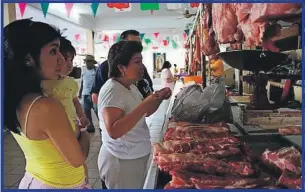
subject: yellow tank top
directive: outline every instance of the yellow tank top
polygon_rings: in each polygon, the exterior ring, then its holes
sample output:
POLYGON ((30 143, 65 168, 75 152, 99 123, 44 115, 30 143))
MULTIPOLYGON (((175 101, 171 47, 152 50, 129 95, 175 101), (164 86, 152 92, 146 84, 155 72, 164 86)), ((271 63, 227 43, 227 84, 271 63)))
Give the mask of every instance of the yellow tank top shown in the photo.
POLYGON ((85 182, 85 171, 83 166, 76 168, 72 166, 67 162, 65 160, 57 149, 53 144, 50 139, 40 140, 31 140, 26 137, 26 130, 27 120, 30 110, 32 106, 40 97, 39 97, 34 100, 30 106, 26 115, 24 134, 21 133, 21 135, 13 133, 12 134, 21 148, 25 156, 26 162, 26 172, 30 173, 33 177, 45 184, 57 188, 72 188, 81 184, 85 182))
POLYGON ((45 80, 42 82, 44 93, 48 95, 50 97, 58 99, 63 105, 67 114, 73 130, 75 131, 76 126, 75 125, 77 118, 76 110, 73 102, 73 98, 77 97, 78 87, 78 86, 74 78, 70 77, 66 76, 68 77, 64 77, 64 79, 56 80, 45 80))

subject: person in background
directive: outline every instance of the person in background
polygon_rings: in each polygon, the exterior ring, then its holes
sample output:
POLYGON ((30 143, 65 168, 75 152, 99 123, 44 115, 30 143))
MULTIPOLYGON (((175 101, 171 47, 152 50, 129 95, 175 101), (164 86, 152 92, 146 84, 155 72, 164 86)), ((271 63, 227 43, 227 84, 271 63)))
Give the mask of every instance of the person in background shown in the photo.
POLYGON ((84 128, 88 126, 89 122, 85 115, 81 105, 77 96, 78 94, 78 85, 74 78, 68 76, 71 72, 73 68, 73 60, 76 54, 75 48, 72 45, 70 41, 63 37, 60 37, 60 52, 63 56, 65 60, 64 64, 62 66, 61 71, 61 75, 59 79, 53 80, 46 80, 42 81, 43 91, 50 97, 55 98, 62 102, 68 116, 71 125, 82 148, 83 153, 87 158, 89 151, 90 139, 87 132, 81 132, 80 128, 84 128))
MULTIPOLYGON (((98 94, 101 88, 109 78, 108 77, 109 68, 108 63, 108 59, 101 64, 97 70, 96 76, 95 77, 95 81, 91 91, 92 97, 92 101, 97 104, 97 102, 98 94)), ((145 98, 154 91, 152 81, 149 75, 145 66, 144 67, 144 73, 143 78, 135 83, 135 84, 144 98, 145 98)), ((123 41, 136 41, 141 42, 140 35, 139 31, 133 30, 128 30, 123 32, 120 36, 120 40, 123 41)))
POLYGON ((96 104, 92 102, 91 93, 92 88, 94 83, 97 69, 96 70, 95 64, 97 64, 97 62, 92 55, 86 55, 84 61, 86 65, 86 66, 82 68, 81 81, 81 86, 79 92, 79 98, 81 98, 82 102, 82 106, 86 116, 88 119, 90 123, 86 130, 89 132, 95 132, 95 128, 92 120, 92 116, 91 109, 93 109, 96 115, 97 116, 98 116, 97 112, 97 108, 96 104))
POLYGON ((169 87, 172 91, 174 87, 175 80, 171 71, 170 72, 171 65, 169 61, 165 61, 163 64, 161 74, 161 79, 162 85, 165 87, 169 87))
POLYGON ((174 74, 177 75, 178 73, 178 69, 176 64, 174 64, 174 74))
POLYGON ((59 50, 61 35, 58 30, 45 23, 32 21, 29 19, 21 19, 13 22, 4 27, 4 69, 4 113, 4 125, 12 134, 23 152, 26 159, 26 163, 25 174, 19 185, 19 189, 86 189, 90 188, 86 182, 85 163, 85 158, 73 131, 64 107, 61 102, 54 98, 49 97, 44 94, 41 84, 42 80, 55 80, 59 78, 61 74, 61 68, 64 62, 64 59, 59 50))
POLYGON ((108 189, 141 189, 144 183, 146 172, 148 159, 152 149, 149 130, 144 117, 152 115, 156 111, 163 100, 168 99, 171 95, 171 90, 166 88, 149 95, 144 99, 134 83, 143 78, 144 66, 142 63, 142 57, 141 53, 143 48, 140 42, 134 41, 122 41, 115 44, 110 48, 108 56, 109 68, 109 79, 100 90, 98 98, 98 110, 100 126, 102 130, 102 139, 103 141, 98 158, 98 166, 101 179, 104 181, 108 189))

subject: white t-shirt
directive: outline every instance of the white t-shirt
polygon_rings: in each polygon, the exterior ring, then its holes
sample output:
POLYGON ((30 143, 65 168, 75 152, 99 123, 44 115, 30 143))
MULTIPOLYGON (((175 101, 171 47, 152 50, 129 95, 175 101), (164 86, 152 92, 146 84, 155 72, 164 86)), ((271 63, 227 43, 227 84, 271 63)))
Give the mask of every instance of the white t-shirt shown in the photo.
POLYGON ((148 155, 151 151, 152 148, 150 140, 150 133, 147 125, 145 120, 145 116, 142 117, 135 126, 128 132, 120 138, 116 139, 117 140, 113 139, 108 135, 101 112, 102 109, 108 107, 114 107, 122 109, 126 114, 130 113, 134 109, 142 102, 142 97, 140 93, 135 85, 130 85, 130 90, 125 87, 118 82, 110 78, 103 86, 99 92, 98 103, 98 108, 99 124, 102 131, 102 138, 103 144, 111 154, 121 159, 134 159, 142 157, 148 155))
POLYGON ((82 69, 82 73, 81 77, 82 75, 83 86, 82 95, 90 95, 91 90, 95 80, 96 70, 96 68, 90 69, 86 68, 88 67, 83 67, 82 69))
POLYGON ((162 70, 161 73, 161 80, 162 86, 171 88, 172 90, 174 86, 174 82, 168 83, 167 80, 169 78, 173 78, 172 72, 170 71, 171 70, 166 68, 162 70))

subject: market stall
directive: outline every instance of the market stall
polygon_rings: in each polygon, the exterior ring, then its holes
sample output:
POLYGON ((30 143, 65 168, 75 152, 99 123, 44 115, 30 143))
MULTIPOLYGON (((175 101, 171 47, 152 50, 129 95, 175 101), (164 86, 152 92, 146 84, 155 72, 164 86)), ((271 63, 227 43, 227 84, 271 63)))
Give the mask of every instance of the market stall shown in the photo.
MULTIPOLYGON (((283 10, 275 13, 269 12, 259 12, 263 7, 276 6, 268 4, 255 5, 243 3, 239 4, 216 4, 200 5, 196 17, 202 16, 200 20, 196 20, 188 42, 188 58, 189 70, 197 70, 198 62, 202 66, 206 59, 217 57, 233 68, 239 70, 239 85, 240 97, 227 95, 231 105, 233 124, 225 119, 212 122, 194 121, 185 121, 181 120, 175 109, 180 100, 184 100, 193 93, 184 89, 193 90, 188 86, 177 84, 162 130, 160 142, 153 145, 153 156, 144 187, 146 189, 239 189, 260 188, 271 189, 280 188, 301 189, 302 178, 301 173, 301 152, 302 148, 301 139, 301 125, 302 121, 301 104, 296 93, 296 82, 302 79, 300 72, 300 46, 300 30, 294 30, 300 22, 301 14, 300 5, 294 4, 281 4, 283 10), (271 99, 272 91, 269 84, 275 85, 274 81, 279 83, 282 88, 279 99, 271 99), (247 96, 243 90, 244 84, 251 84, 253 91, 247 96), (228 48, 223 51, 214 47, 219 47, 220 44, 229 44, 228 48), (259 26, 265 26, 263 31, 254 31, 259 26), (249 12, 245 15, 237 15, 244 12, 246 7, 249 12), (285 20, 287 24, 282 24, 279 20, 285 20), (204 43, 212 46, 203 47, 204 43), (284 10, 289 8, 290 12, 284 10), (186 93, 190 94, 182 96, 186 93)), ((202 72, 203 88, 210 88, 205 84, 206 78, 205 69, 199 68, 202 72)), ((180 106, 187 105, 187 102, 180 102, 180 106)), ((203 106, 204 101, 196 103, 203 106)), ((194 112, 198 107, 194 105, 194 112)), ((208 112, 202 114, 208 116, 208 112)), ((191 112, 187 110, 184 114, 191 112)))

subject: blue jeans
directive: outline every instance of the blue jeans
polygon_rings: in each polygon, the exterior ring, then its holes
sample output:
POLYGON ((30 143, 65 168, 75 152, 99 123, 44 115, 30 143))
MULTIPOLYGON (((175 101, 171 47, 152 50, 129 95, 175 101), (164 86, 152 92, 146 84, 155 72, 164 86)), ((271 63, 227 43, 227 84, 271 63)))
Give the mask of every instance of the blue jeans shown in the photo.
POLYGON ((92 120, 91 109, 93 109, 98 119, 97 106, 97 105, 92 102, 91 95, 82 95, 82 99, 81 102, 84 112, 90 123, 89 127, 88 128, 88 129, 92 129, 93 128, 94 130, 94 126, 92 120))

